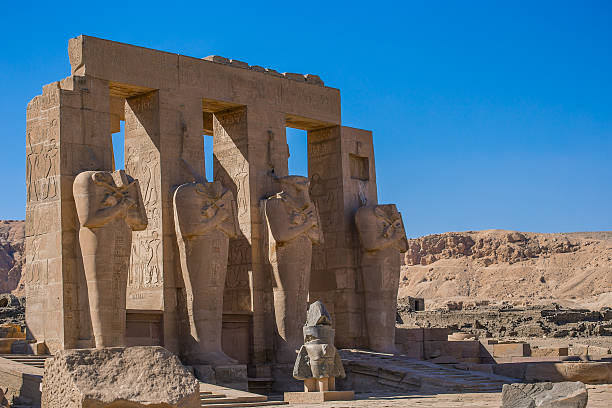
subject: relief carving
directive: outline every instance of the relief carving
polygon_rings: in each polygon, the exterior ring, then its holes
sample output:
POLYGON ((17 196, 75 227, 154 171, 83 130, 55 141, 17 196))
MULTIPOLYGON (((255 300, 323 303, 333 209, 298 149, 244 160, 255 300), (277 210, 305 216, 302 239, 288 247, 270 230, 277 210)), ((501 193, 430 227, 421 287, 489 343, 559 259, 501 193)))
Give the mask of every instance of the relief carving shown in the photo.
POLYGON ((51 140, 47 143, 29 146, 26 159, 27 187, 27 193, 28 201, 40 201, 56 197, 58 192, 57 181, 55 177, 58 173, 57 169, 59 157, 58 156, 59 150, 55 140, 51 140))
POLYGON ((229 238, 238 238, 238 225, 234 198, 232 192, 217 181, 212 183, 189 183, 181 185, 174 193, 174 217, 180 256, 182 274, 185 287, 185 295, 189 326, 189 336, 185 342, 183 352, 189 364, 200 364, 221 365, 238 363, 223 352, 221 343, 223 304, 223 294, 225 286, 228 257, 229 238))
POLYGON ((296 350, 301 342, 301 325, 305 322, 311 269, 312 245, 321 243, 323 239, 317 210, 310 198, 308 178, 299 176, 287 176, 278 179, 283 191, 263 201, 268 230, 268 258, 273 270, 274 282, 274 303, 276 324, 279 337, 276 347, 276 362, 286 363, 293 362, 296 350))
POLYGON ((146 228, 147 222, 138 181, 131 178, 122 170, 113 172, 97 171, 85 171, 76 176, 73 186, 73 191, 80 228, 79 239, 83 263, 87 284, 88 299, 93 332, 96 348, 119 346, 125 346, 126 292, 132 235, 132 231, 140 231, 146 228))
POLYGON ((389 353, 395 353, 395 327, 400 270, 401 264, 400 253, 407 251, 407 240, 401 215, 394 204, 361 207, 356 213, 355 220, 362 248, 361 261, 361 269, 365 294, 365 313, 370 349, 380 352, 389 353))

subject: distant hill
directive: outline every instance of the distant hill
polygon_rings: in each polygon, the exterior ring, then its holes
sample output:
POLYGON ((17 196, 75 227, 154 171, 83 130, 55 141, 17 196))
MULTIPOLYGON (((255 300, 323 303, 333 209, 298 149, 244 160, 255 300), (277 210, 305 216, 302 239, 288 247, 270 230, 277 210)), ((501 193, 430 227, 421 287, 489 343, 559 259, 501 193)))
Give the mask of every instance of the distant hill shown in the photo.
POLYGON ((551 234, 496 230, 453 232, 426 236, 410 240, 402 269, 399 297, 424 297, 428 309, 442 305, 450 300, 460 300, 468 303, 483 300, 496 302, 507 301, 519 305, 556 302, 569 306, 598 308, 604 306, 612 306, 612 232, 584 232, 551 234))
POLYGON ((0 222, 0 293, 7 293, 11 292, 20 295, 25 295, 24 290, 23 283, 20 283, 25 262, 25 254, 24 250, 25 246, 25 238, 24 221, 6 220, 0 222))

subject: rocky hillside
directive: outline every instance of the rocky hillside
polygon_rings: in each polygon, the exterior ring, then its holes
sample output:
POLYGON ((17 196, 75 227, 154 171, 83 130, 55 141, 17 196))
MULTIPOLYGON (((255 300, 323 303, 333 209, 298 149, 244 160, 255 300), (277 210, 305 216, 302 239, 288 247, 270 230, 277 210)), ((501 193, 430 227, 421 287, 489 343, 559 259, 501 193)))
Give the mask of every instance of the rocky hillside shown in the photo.
POLYGON ((23 294, 23 286, 20 282, 22 274, 22 270, 25 264, 24 243, 24 221, 18 221, 6 220, 0 222, 0 293, 7 293, 12 292, 19 295, 23 294))
POLYGON ((507 301, 519 305, 524 305, 557 301, 572 306, 597 308, 612 305, 612 232, 544 234, 499 230, 456 232, 432 235, 410 240, 402 272, 399 297, 425 297, 427 309, 442 305, 450 300, 466 302, 495 301, 507 301))

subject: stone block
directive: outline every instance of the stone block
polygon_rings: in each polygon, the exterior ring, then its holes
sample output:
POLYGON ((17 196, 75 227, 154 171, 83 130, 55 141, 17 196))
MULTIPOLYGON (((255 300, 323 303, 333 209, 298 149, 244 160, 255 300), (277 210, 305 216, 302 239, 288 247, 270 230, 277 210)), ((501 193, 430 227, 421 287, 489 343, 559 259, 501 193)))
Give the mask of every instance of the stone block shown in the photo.
POLYGON ((531 349, 531 357, 543 357, 564 356, 568 356, 568 347, 536 347, 531 349))
POLYGON ((420 342, 424 341, 424 334, 422 328, 395 328, 395 336, 396 344, 405 344, 409 342, 420 342))
POLYGON ((284 402, 305 404, 310 403, 321 403, 327 401, 347 401, 354 400, 354 391, 324 391, 320 392, 284 392, 284 402))
POLYGON ((13 343, 14 343, 19 339, 13 338, 0 338, 0 354, 11 354, 13 343))
POLYGON ((447 341, 449 332, 448 328, 423 328, 423 341, 447 341))
POLYGON ((4 392, 4 397, 10 406, 18 405, 31 406, 39 406, 41 401, 41 396, 40 387, 43 373, 43 369, 19 363, 0 357, 0 389, 4 392))
POLYGON ((548 381, 554 382, 569 381, 579 381, 588 384, 603 384, 612 383, 612 362, 540 362, 538 363, 529 363, 526 365, 525 380, 529 382, 548 381))
POLYGON ((543 383, 525 384, 521 383, 513 384, 504 384, 502 392, 502 401, 501 408, 529 408, 533 407, 560 408, 585 408, 587 405, 588 397, 587 390, 584 384, 580 382, 567 382, 555 383, 545 382, 543 383))
POLYGON ((195 408, 200 406, 199 382, 181 363, 177 357, 162 347, 152 346, 140 347, 66 350, 56 353, 53 359, 46 362, 42 386, 42 407, 47 408, 107 407, 126 406, 137 408, 151 406, 185 408, 195 408))
POLYGON ((451 342, 445 341, 426 341, 423 343, 424 349, 424 358, 429 359, 444 356, 452 356, 458 359, 463 359, 467 358, 472 359, 480 359, 480 346, 478 341, 455 341, 451 342))
POLYGON ((408 343, 396 343, 396 347, 401 354, 407 357, 420 360, 424 360, 424 349, 423 342, 410 342, 408 343))
POLYGON ((493 345, 493 357, 526 357, 530 356, 530 345, 526 343, 498 343, 493 345))
POLYGON ((504 363, 500 364, 492 364, 493 373, 497 375, 513 378, 520 380, 524 379, 527 365, 526 363, 504 363))
POLYGON ((247 369, 246 365, 240 364, 234 365, 214 366, 216 384, 219 385, 244 391, 248 391, 248 382, 247 369))

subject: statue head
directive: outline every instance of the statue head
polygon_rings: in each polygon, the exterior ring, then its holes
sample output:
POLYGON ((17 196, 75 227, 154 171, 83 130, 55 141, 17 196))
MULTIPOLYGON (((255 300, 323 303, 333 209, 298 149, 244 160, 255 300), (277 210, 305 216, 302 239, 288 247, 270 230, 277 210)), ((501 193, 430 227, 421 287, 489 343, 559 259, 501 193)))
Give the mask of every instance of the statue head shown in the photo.
POLYGON ((308 192, 310 182, 307 177, 301 176, 289 175, 291 176, 280 177, 278 180, 280 184, 282 191, 290 194, 295 193, 299 193, 308 192))
POLYGON ((230 237, 235 237, 238 233, 238 225, 233 194, 229 189, 225 188, 220 181, 206 183, 187 183, 178 187, 174 195, 175 220, 180 236, 185 237, 202 235, 215 228, 219 228, 230 237))
POLYGON ((399 251, 404 253, 407 249, 407 241, 402 218, 395 204, 380 205, 361 207, 357 212, 355 216, 355 221, 363 248, 367 251, 373 251, 383 249, 389 247, 395 247, 399 251))

